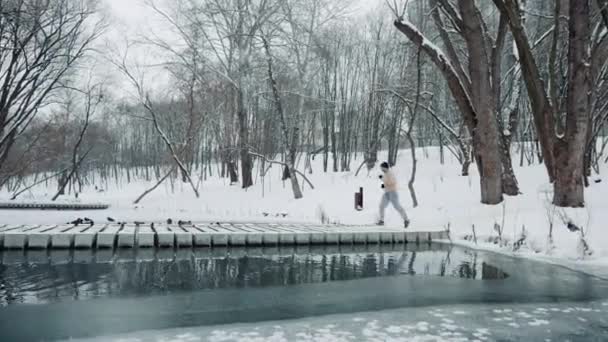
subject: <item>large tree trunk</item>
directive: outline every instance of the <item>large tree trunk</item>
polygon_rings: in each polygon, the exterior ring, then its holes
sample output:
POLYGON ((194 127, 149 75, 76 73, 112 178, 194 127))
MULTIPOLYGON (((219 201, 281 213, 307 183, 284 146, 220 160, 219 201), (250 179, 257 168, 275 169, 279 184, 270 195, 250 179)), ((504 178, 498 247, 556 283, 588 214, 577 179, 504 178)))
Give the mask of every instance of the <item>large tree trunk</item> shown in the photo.
POLYGON ((515 176, 514 171, 512 165, 512 160, 509 146, 503 146, 500 147, 502 151, 501 156, 503 169, 502 178, 502 183, 503 193, 510 196, 516 196, 520 193, 519 189, 519 185, 515 176))
MULTIPOLYGON (((475 99, 481 106, 481 110, 477 111, 475 105, 464 86, 464 81, 460 79, 453 66, 439 50, 434 47, 411 23, 401 20, 395 20, 394 26, 425 52, 445 77, 450 91, 473 138, 473 146, 476 160, 480 174, 481 194, 481 202, 485 204, 499 204, 502 200, 501 164, 498 150, 498 136, 495 117, 492 108, 492 97, 483 100, 475 99)), ((486 82, 479 82, 476 90, 480 95, 485 94, 485 90, 492 89, 486 79, 486 82)), ((471 59, 471 72, 479 72, 474 64, 471 59)), ((482 51, 477 51, 477 58, 481 58, 482 51)), ((479 44, 484 43, 481 38, 479 44)))
POLYGON ((518 183, 512 166, 511 147, 512 136, 515 132, 517 126, 518 116, 518 104, 520 93, 517 80, 514 83, 508 125, 506 130, 503 120, 503 105, 501 104, 502 88, 501 84, 503 80, 502 73, 503 50, 508 32, 508 25, 506 17, 501 14, 499 22, 497 37, 492 49, 492 57, 491 61, 492 75, 492 86, 494 97, 494 104, 497 117, 498 130, 500 147, 500 153, 502 168, 502 183, 503 193, 514 197, 520 193, 518 183))
POLYGON ((584 207, 584 185, 582 157, 582 153, 577 153, 574 155, 569 155, 569 151, 568 144, 560 140, 556 145, 556 164, 562 166, 556 169, 556 176, 554 184, 554 192, 553 203, 558 206, 565 207, 584 207))
POLYGON ((502 178, 503 193, 510 196, 517 196, 520 192, 519 185, 514 173, 511 154, 511 147, 512 137, 516 132, 516 128, 518 120, 518 108, 514 108, 509 117, 509 123, 508 134, 501 134, 501 146, 502 178))
POLYGON ((471 80, 471 87, 472 99, 477 116, 477 128, 472 131, 475 156, 480 173, 482 203, 495 204, 502 202, 502 162, 500 157, 499 136, 495 112, 495 99, 496 95, 492 89, 490 59, 486 50, 485 37, 481 16, 473 0, 458 0, 463 22, 463 33, 469 54, 469 72, 471 80))
POLYGON ((503 15, 507 16, 518 49, 522 71, 531 104, 537 133, 549 176, 554 183, 554 194, 553 203, 558 206, 567 207, 584 207, 584 156, 588 138, 587 132, 589 128, 591 79, 590 74, 590 9, 589 0, 570 0, 569 9, 569 47, 568 58, 569 64, 567 93, 567 109, 565 133, 563 137, 556 136, 554 126, 554 117, 557 107, 551 103, 550 96, 545 89, 538 67, 531 50, 531 46, 523 26, 517 0, 492 0, 503 15))
MULTIPOLYGON (((497 139, 492 137, 491 134, 483 134, 474 136, 474 147, 475 159, 477 163, 480 174, 481 196, 481 202, 485 204, 497 204, 502 202, 503 198, 501 163, 498 146, 497 139), (488 141, 484 141, 487 137, 488 141)), ((488 130, 489 125, 480 125, 480 130, 488 130)))
POLYGON ((239 127, 239 139, 241 166, 242 188, 247 188, 253 185, 252 170, 252 159, 249 153, 249 129, 247 113, 244 102, 244 95, 242 89, 238 89, 238 112, 237 112, 239 127))
POLYGON ((594 137, 590 134, 593 129, 591 120, 589 120, 588 131, 588 136, 587 143, 584 155, 584 183, 585 187, 589 187, 589 178, 592 172, 593 155, 595 152, 597 142, 596 137, 594 137))
POLYGON ((559 206, 578 207, 584 206, 584 156, 588 137, 587 133, 590 108, 590 88, 591 83, 590 70, 590 6, 588 0, 570 0, 569 15, 569 47, 568 58, 569 62, 567 108, 566 133, 564 138, 558 140, 555 151, 557 166, 554 187, 554 204, 559 206))
POLYGON ((499 10, 507 19, 516 44, 523 77, 528 92, 536 129, 549 179, 553 181, 555 177, 554 144, 554 109, 549 99, 547 92, 544 87, 536 61, 533 56, 531 44, 525 31, 521 17, 520 9, 517 1, 513 0, 493 0, 499 10))

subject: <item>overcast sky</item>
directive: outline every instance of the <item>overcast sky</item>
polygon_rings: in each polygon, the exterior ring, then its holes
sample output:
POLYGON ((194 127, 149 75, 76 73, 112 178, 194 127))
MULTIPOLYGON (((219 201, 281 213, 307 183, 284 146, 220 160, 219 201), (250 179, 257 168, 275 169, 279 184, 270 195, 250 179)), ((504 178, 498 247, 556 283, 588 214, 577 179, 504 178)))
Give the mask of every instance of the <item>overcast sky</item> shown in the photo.
MULTIPOLYGON (((152 30, 163 37, 162 31, 168 31, 169 25, 159 18, 155 12, 146 5, 144 0, 102 0, 102 9, 109 19, 110 24, 103 43, 107 49, 116 50, 112 53, 124 53, 127 41, 132 41, 152 30)), ((98 72, 111 80, 113 91, 118 97, 126 97, 133 96, 132 88, 122 75, 108 62, 98 68, 98 72)), ((385 0, 353 0, 352 11, 354 16, 364 15, 371 9, 384 5, 385 0)), ((135 58, 140 64, 152 64, 159 61, 150 50, 139 47, 129 49, 129 56, 135 58)), ((166 74, 158 70, 146 70, 147 85, 159 88, 168 80, 166 74)), ((164 0, 154 0, 161 4, 164 0)))
MULTIPOLYGON (((121 22, 126 25, 132 30, 148 23, 148 18, 152 16, 151 10, 144 5, 144 0, 103 0, 103 1, 117 21, 121 22)), ((353 5, 352 7, 354 12, 364 12, 368 10, 384 3, 384 0, 352 0, 353 5)), ((157 2, 162 2, 162 0, 157 0, 157 2)))

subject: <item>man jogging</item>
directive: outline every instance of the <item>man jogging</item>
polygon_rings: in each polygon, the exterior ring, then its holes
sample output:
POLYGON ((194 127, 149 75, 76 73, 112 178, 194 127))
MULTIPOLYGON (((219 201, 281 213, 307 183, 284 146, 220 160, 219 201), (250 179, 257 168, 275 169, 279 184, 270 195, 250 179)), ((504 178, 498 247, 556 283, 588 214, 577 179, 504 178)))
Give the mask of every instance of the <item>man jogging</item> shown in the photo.
POLYGON ((407 228, 410 222, 407 215, 405 211, 399 202, 399 199, 397 191, 397 181, 394 175, 390 170, 388 162, 384 162, 379 166, 384 174, 379 176, 383 181, 382 188, 384 189, 384 193, 381 200, 380 207, 380 218, 377 225, 384 225, 384 213, 390 202, 393 206, 399 213, 404 221, 404 227, 407 228))

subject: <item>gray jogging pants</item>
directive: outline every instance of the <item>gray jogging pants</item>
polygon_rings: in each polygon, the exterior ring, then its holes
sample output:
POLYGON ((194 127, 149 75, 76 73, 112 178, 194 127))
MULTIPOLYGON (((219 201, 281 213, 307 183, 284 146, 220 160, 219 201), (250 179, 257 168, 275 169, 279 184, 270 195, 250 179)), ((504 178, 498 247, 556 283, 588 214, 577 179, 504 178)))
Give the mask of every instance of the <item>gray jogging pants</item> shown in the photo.
POLYGON ((408 217, 404 209, 401 205, 399 201, 399 197, 397 191, 393 191, 389 192, 385 192, 381 199, 380 208, 380 220, 384 220, 385 213, 385 209, 388 207, 389 203, 393 205, 394 208, 398 211, 401 216, 403 220, 407 220, 408 217))

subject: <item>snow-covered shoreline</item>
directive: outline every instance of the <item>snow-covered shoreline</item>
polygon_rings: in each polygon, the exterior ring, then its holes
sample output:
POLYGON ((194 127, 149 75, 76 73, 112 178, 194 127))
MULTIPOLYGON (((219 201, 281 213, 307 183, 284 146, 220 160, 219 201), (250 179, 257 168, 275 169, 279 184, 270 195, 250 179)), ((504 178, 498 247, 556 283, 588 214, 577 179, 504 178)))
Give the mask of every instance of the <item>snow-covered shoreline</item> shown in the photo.
MULTIPOLYGON (((551 191, 543 165, 517 166, 515 170, 523 195, 506 198, 503 204, 491 206, 481 204, 479 200, 479 180, 475 166, 470 167, 471 175, 467 177, 460 176, 460 166, 454 158, 446 154, 445 165, 440 165, 438 148, 419 148, 418 153, 418 171, 415 187, 420 205, 413 209, 406 184, 410 173, 409 149, 401 151, 394 171, 400 183, 400 199, 412 221, 411 229, 450 228, 453 242, 472 248, 487 250, 559 264, 605 277, 608 273, 608 209, 608 186, 606 182, 593 183, 586 191, 587 207, 582 209, 560 209, 550 205, 551 191), (567 230, 566 221, 571 221, 584 229, 586 241, 591 253, 584 254, 581 249, 580 233, 567 230), (526 236, 517 252, 513 252, 513 243, 522 239, 522 230, 526 236), (553 244, 548 244, 549 226, 553 222, 553 244), (498 238, 497 224, 502 232, 502 247, 495 243, 498 238), (477 243, 472 242, 474 226, 477 243)), ((252 188, 244 190, 237 185, 232 186, 215 175, 202 182, 200 198, 196 198, 187 184, 176 181, 172 186, 167 181, 137 205, 132 203, 138 195, 153 184, 154 180, 130 182, 112 180, 105 184, 99 182, 84 189, 76 200, 72 194, 59 199, 66 203, 110 203, 110 209, 103 211, 43 211, 38 215, 36 211, 0 210, 0 224, 58 224, 70 221, 77 217, 90 217, 98 223, 106 222, 108 216, 123 221, 163 222, 168 218, 195 221, 225 221, 318 223, 325 220, 347 224, 373 224, 377 218, 379 200, 382 193, 377 170, 362 170, 356 178, 354 171, 334 173, 322 171, 322 158, 317 158, 312 165, 313 173, 308 175, 315 186, 315 190, 305 187, 303 200, 293 199, 289 183, 280 181, 281 170, 274 166, 262 182, 259 176, 252 188), (364 208, 361 212, 353 209, 353 195, 361 186, 364 190, 364 208), (105 190, 94 190, 95 185, 105 190)), ((21 195, 18 202, 41 202, 50 200, 56 190, 56 184, 50 181, 47 187, 42 184, 21 195)), ((400 218, 392 208, 388 208, 386 220, 387 225, 401 226, 400 218)), ((9 201, 11 194, 4 189, 0 193, 0 201, 9 201)), ((359 165, 360 161, 354 160, 352 165, 359 165)), ((601 171, 608 169, 603 164, 601 171)))

